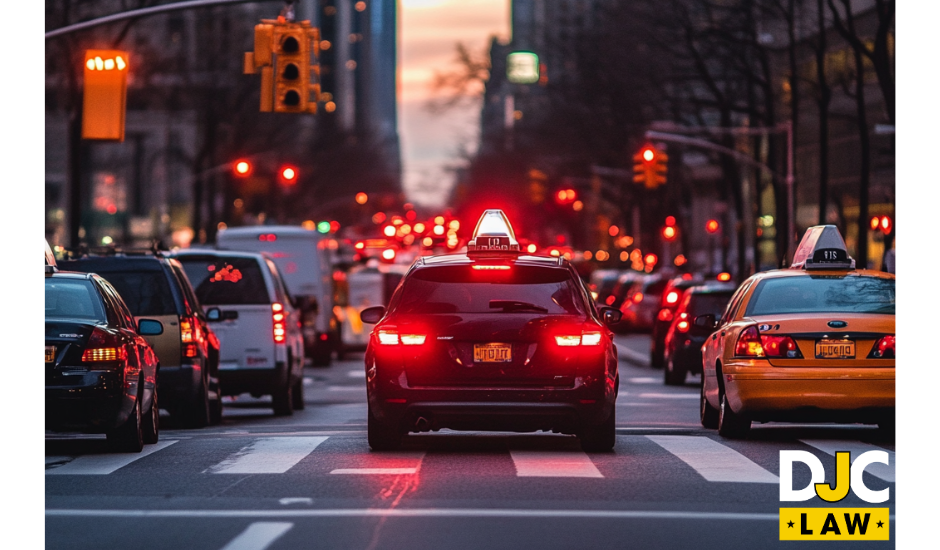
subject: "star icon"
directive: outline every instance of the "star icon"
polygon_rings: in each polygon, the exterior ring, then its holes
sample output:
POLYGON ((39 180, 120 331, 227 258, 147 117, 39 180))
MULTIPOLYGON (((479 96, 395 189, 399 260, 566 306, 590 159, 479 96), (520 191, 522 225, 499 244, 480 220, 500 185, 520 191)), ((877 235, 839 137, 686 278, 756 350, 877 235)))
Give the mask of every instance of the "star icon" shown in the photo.
POLYGON ((794 527, 794 523, 792 520, 787 523, 789 529, 794 527))
POLYGON ((878 528, 882 528, 884 523, 885 522, 879 521, 877 523, 878 528))

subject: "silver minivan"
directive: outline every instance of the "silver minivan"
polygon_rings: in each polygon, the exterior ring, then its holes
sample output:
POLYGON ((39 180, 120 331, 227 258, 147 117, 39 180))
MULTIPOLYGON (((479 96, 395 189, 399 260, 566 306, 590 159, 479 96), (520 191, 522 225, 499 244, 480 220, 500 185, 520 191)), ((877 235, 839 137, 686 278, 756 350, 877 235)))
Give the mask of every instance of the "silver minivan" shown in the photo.
POLYGON ((261 253, 199 249, 178 250, 172 254, 182 265, 205 312, 210 325, 220 341, 219 377, 223 395, 251 394, 256 397, 270 394, 275 415, 290 415, 295 410, 303 409, 303 379, 304 349, 299 314, 274 261, 261 253))

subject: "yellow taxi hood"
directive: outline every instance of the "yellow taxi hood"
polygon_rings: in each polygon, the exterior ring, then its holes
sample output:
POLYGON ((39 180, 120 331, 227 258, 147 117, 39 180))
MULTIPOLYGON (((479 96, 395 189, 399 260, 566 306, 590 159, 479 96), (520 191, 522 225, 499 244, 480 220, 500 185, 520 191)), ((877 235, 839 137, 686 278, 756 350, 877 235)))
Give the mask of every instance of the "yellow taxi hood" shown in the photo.
POLYGON ((849 334, 866 333, 893 334, 895 330, 895 315, 879 314, 869 314, 809 313, 805 314, 754 316, 746 318, 757 324, 759 332, 770 334, 812 334, 822 338, 824 334, 833 337, 849 334))

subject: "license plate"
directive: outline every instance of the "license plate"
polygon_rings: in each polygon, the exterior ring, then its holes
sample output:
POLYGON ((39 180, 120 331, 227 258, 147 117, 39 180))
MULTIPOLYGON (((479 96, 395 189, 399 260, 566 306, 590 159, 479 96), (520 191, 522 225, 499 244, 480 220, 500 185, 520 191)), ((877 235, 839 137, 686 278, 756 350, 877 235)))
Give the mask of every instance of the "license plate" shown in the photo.
POLYGON ((495 343, 491 344, 474 344, 474 362, 512 362, 511 351, 511 344, 506 344, 495 343))
POLYGON ((47 363, 54 362, 55 356, 55 346, 45 346, 45 362, 47 363))
POLYGON ((856 354, 855 341, 851 340, 839 340, 823 339, 816 342, 815 350, 817 359, 854 359, 856 354))

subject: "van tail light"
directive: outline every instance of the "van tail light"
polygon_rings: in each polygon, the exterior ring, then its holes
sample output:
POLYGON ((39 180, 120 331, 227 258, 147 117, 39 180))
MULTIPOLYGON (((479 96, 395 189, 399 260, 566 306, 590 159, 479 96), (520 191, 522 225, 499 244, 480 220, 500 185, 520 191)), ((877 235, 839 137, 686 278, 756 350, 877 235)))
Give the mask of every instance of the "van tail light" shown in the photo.
POLYGON ((676 330, 681 333, 687 333, 690 329, 690 324, 688 318, 688 313, 684 312, 679 314, 679 319, 676 325, 676 330))
POLYGON ((666 294, 665 299, 665 304, 674 304, 678 302, 679 297, 679 293, 676 291, 671 291, 666 294))
POLYGON ((180 317, 180 330, 181 352, 182 359, 198 357, 198 348, 197 343, 199 335, 193 317, 180 317))
POLYGON ((391 329, 386 329, 378 331, 378 339, 380 344, 385 345, 402 345, 411 346, 422 345, 426 342, 427 335, 421 334, 399 334, 397 330, 391 329))
POLYGON ((765 353, 763 348, 760 334, 756 326, 750 326, 741 332, 735 345, 735 356, 744 357, 764 357, 765 353))
POLYGON ((284 343, 286 340, 287 314, 284 310, 283 304, 279 303, 272 303, 272 310, 273 332, 274 343, 284 343))
POLYGON ((769 357, 778 357, 796 359, 803 358, 803 357, 796 343, 792 337, 783 335, 761 335, 761 343, 765 353, 769 357))
POLYGON ((668 322, 672 321, 674 315, 672 309, 667 307, 663 307, 658 313, 657 318, 659 321, 668 322))
POLYGON ((89 338, 87 346, 82 355, 82 362, 99 362, 122 361, 126 360, 127 356, 126 350, 119 342, 117 337, 106 332, 98 328, 95 328, 89 338))
POLYGON ((563 347, 588 346, 596 346, 600 345, 602 337, 602 332, 595 330, 591 330, 597 327, 594 325, 588 325, 583 328, 580 334, 566 334, 553 336, 557 345, 563 347))
POLYGON ((896 335, 885 335, 876 342, 869 356, 871 358, 896 358, 896 352, 895 347, 896 335))

